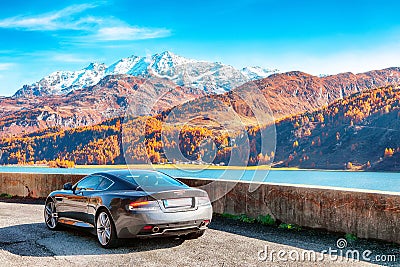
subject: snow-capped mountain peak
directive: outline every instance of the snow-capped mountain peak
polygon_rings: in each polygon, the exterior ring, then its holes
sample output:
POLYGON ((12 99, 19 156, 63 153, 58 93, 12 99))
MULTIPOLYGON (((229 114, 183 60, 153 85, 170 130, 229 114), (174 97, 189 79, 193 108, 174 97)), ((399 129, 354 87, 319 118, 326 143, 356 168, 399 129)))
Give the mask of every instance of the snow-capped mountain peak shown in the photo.
POLYGON ((104 63, 98 64, 100 63, 93 62, 91 63, 85 68, 84 69, 84 70, 91 71, 104 71, 107 67, 104 63))
POLYGON ((155 65, 163 64, 167 63, 169 66, 173 67, 173 66, 185 64, 198 62, 200 62, 193 59, 189 59, 175 54, 169 51, 166 51, 161 53, 152 55, 151 57, 153 60, 155 65))
POLYGON ((136 76, 150 78, 155 77, 168 79, 176 83, 177 85, 202 89, 208 93, 221 93, 232 89, 248 81, 258 79, 264 78, 278 71, 254 67, 248 67, 238 70, 231 66, 216 62, 201 61, 187 58, 177 55, 169 51, 143 57, 134 55, 119 60, 108 67, 104 64, 94 63, 90 63, 86 68, 76 71, 57 71, 50 74, 34 84, 25 86, 16 92, 15 97, 23 96, 31 94, 38 95, 64 94, 76 89, 83 88, 97 84, 101 79, 108 75, 126 74, 136 76))
POLYGON ((195 63, 197 61, 189 59, 176 55, 169 51, 165 51, 165 52, 151 56, 152 61, 151 62, 151 67, 157 74, 171 76, 175 74, 174 72, 176 67, 182 65, 191 63, 195 63))
POLYGON ((141 57, 133 55, 132 56, 125 58, 119 60, 106 69, 106 73, 107 75, 116 74, 124 74, 128 73, 130 69, 132 69, 135 64, 141 59, 141 57))
POLYGON ((241 70, 242 74, 248 77, 249 79, 254 80, 261 79, 267 77, 272 74, 280 72, 276 69, 267 69, 256 66, 252 66, 250 67, 246 67, 241 70))

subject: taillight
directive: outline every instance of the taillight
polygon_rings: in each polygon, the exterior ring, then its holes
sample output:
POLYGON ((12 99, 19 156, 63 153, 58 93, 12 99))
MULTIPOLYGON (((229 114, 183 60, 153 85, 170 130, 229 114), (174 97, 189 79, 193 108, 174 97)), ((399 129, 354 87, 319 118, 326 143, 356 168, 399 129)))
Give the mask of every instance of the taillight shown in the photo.
POLYGON ((205 196, 207 197, 197 197, 197 204, 198 206, 202 206, 211 205, 211 203, 209 199, 209 197, 205 196))
POLYGON ((141 201, 139 202, 133 202, 129 204, 129 208, 133 209, 139 207, 144 206, 149 204, 149 201, 141 201))
POLYGON ((148 231, 148 230, 152 230, 153 226, 149 225, 147 225, 143 227, 143 230, 148 231))
POLYGON ((137 201, 131 202, 128 206, 128 210, 134 211, 143 210, 157 210, 159 209, 159 205, 157 201, 149 201, 145 200, 147 201, 137 201))

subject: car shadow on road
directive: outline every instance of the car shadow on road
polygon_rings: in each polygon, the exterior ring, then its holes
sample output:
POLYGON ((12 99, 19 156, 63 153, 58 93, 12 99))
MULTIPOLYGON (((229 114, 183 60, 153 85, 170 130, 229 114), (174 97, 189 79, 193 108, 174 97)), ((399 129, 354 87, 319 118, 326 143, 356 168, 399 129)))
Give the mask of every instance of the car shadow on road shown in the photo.
POLYGON ((122 239, 118 248, 112 249, 104 249, 99 245, 95 236, 87 232, 80 229, 68 228, 66 227, 59 231, 52 231, 47 228, 44 223, 32 223, 30 224, 24 224, 16 225, 0 228, 0 249, 4 250, 16 255, 23 256, 34 256, 38 257, 59 256, 84 255, 122 254, 139 252, 156 250, 170 248, 178 246, 183 243, 183 239, 173 238, 133 239, 122 239))

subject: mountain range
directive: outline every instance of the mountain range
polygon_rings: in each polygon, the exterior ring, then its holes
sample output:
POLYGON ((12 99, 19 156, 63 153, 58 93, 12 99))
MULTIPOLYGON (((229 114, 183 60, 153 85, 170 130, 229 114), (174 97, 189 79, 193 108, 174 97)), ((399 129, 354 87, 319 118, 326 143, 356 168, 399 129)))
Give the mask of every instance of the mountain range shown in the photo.
POLYGON ((180 86, 190 87, 203 90, 208 93, 222 93, 230 90, 251 80, 261 79, 279 71, 257 67, 246 67, 240 70, 234 68, 234 67, 217 62, 200 61, 179 56, 169 51, 164 52, 144 57, 134 55, 119 60, 109 66, 97 63, 90 63, 86 68, 76 71, 56 71, 30 85, 25 85, 14 94, 14 97, 41 96, 66 94, 77 89, 86 88, 97 84, 100 80, 109 75, 116 75, 125 74, 149 79, 156 78, 163 78, 171 81, 180 86))
POLYGON ((256 67, 237 70, 227 65, 183 58, 170 52, 165 52, 147 57, 133 56, 120 60, 108 67, 103 64, 91 64, 83 70, 79 71, 56 72, 29 86, 25 86, 16 92, 14 96, 0 98, 0 136, 12 136, 25 134, 51 127, 60 127, 66 129, 97 124, 105 120, 124 115, 126 109, 134 106, 136 115, 151 115, 188 101, 197 101, 206 95, 214 99, 221 100, 234 108, 245 123, 252 124, 251 112, 240 94, 255 86, 268 102, 273 115, 277 120, 303 112, 315 110, 355 93, 380 87, 400 84, 400 69, 396 67, 356 74, 346 73, 319 77, 298 71, 276 73, 256 67), (225 93, 214 94, 220 91, 225 93))
MULTIPOLYGON (((168 126, 166 114, 172 111, 166 111, 152 117, 148 116, 132 118, 117 117, 92 126, 79 127, 72 129, 49 128, 19 137, 0 139, 0 148, 2 152, 0 163, 5 164, 49 163, 70 161, 80 164, 110 164, 143 163, 147 162, 160 163, 180 161, 178 153, 167 154, 166 149, 179 149, 184 157, 192 161, 201 160, 218 164, 230 164, 232 156, 248 158, 248 165, 269 164, 278 167, 298 167, 306 169, 344 169, 376 171, 400 171, 400 104, 400 86, 389 86, 356 93, 335 101, 331 104, 313 111, 308 111, 276 121, 275 125, 251 126, 246 127, 248 140, 247 144, 242 131, 230 131, 229 136, 225 128, 220 126, 220 121, 211 121, 207 118, 202 119, 207 124, 192 123, 181 128, 180 125, 168 126), (276 129, 276 151, 273 146, 262 151, 261 143, 272 134, 276 129), (171 138, 175 133, 179 133, 179 142, 171 138)), ((200 108, 210 111, 205 101, 200 108)), ((205 96, 208 100, 211 96, 205 96)))
POLYGON ((76 89, 66 94, 42 95, 44 96, 30 95, 15 97, 5 97, 0 100, 0 136, 10 136, 28 133, 51 127, 74 128, 96 124, 104 120, 119 116, 123 116, 128 106, 134 108, 137 115, 153 114, 179 104, 184 100, 188 100, 205 95, 204 91, 178 86, 167 79, 154 78, 150 80, 129 75, 108 75, 102 79, 95 85, 80 89, 76 89))
MULTIPOLYGON (((133 56, 122 59, 109 66, 93 63, 83 70, 55 72, 33 84, 24 86, 11 97, 0 97, 0 148, 2 152, 1 164, 71 160, 80 164, 105 164, 124 163, 122 129, 128 129, 128 144, 140 141, 140 128, 130 121, 145 123, 147 149, 127 145, 128 156, 140 162, 145 162, 149 153, 151 162, 167 162, 163 145, 170 147, 179 146, 185 156, 192 161, 211 155, 203 141, 213 137, 217 150, 213 163, 228 163, 234 146, 226 134, 226 130, 236 131, 242 129, 244 124, 249 136, 250 150, 249 164, 269 164, 274 159, 273 165, 306 168, 384 170, 400 171, 399 119, 400 115, 400 68, 396 67, 356 74, 347 72, 334 75, 315 76, 299 71, 281 73, 256 67, 249 67, 239 70, 227 65, 183 58, 170 52, 164 52, 146 57, 133 56), (245 97, 260 100, 263 96, 268 103, 276 125, 265 123, 261 126, 245 97), (175 130, 180 130, 180 141, 163 144, 160 135, 163 121, 171 116, 186 129, 169 128, 171 135, 175 130), (276 151, 260 151, 261 131, 276 129, 276 151), (126 110, 134 112, 126 127, 120 127, 126 119, 126 110), (189 119, 192 125, 186 125, 189 119)), ((237 145, 242 135, 238 134, 234 139, 237 145)))

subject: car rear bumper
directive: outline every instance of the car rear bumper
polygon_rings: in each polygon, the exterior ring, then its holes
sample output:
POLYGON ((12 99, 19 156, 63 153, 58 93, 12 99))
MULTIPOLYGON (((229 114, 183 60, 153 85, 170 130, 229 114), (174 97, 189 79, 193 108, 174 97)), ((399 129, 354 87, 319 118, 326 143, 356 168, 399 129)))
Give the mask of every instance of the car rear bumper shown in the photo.
POLYGON ((152 232, 148 232, 142 231, 137 234, 136 237, 141 237, 145 238, 149 237, 166 236, 180 236, 185 235, 196 232, 202 231, 207 229, 207 226, 200 226, 202 227, 197 226, 193 227, 194 226, 186 226, 188 227, 184 227, 164 228, 165 229, 160 228, 160 229, 157 233, 152 232))
POLYGON ((176 236, 183 235, 207 229, 207 225, 211 221, 212 215, 212 208, 211 204, 206 206, 200 206, 193 210, 177 212, 165 212, 161 210, 157 211, 137 212, 127 212, 119 215, 118 218, 114 218, 118 238, 148 237, 165 236, 176 236), (144 229, 145 226, 153 228, 150 229, 144 229))

